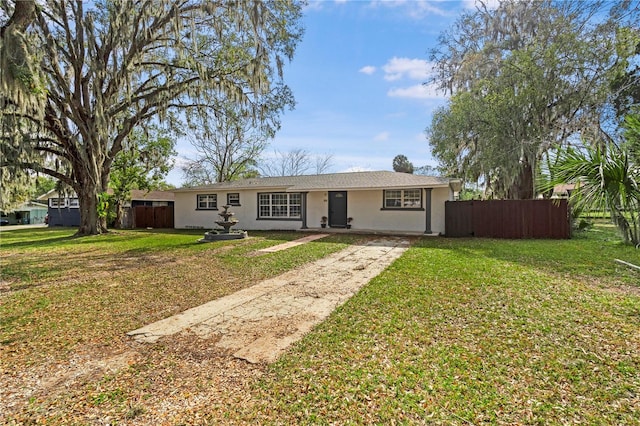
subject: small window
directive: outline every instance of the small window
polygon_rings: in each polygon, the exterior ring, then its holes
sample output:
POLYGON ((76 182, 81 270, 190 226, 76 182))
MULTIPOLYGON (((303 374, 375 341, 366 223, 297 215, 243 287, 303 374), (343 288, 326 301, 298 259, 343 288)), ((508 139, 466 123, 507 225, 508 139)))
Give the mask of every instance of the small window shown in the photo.
POLYGON ((205 194, 203 195, 197 195, 197 210, 217 210, 217 194, 205 194))
POLYGON ((73 198, 69 199, 69 208, 73 208, 75 209, 79 208, 79 202, 78 198, 73 198))
POLYGON ((49 201, 49 206, 53 208, 63 208, 67 206, 67 199, 65 198, 50 198, 49 201))
POLYGON ((384 208, 391 209, 418 209, 422 208, 422 189, 405 189, 403 190, 384 190, 384 208))
POLYGON ((227 196, 227 205, 234 206, 240 206, 240 197, 239 193, 228 193, 227 196))

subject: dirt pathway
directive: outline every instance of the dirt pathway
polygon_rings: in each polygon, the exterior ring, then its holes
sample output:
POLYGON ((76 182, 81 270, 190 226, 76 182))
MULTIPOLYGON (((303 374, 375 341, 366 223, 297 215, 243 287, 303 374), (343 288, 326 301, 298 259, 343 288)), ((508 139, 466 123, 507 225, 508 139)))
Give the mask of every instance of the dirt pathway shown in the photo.
POLYGON ((128 333, 137 341, 149 343, 188 331, 204 338, 218 336, 217 347, 231 351, 235 357, 254 363, 272 362, 294 342, 323 320, 337 307, 344 303, 364 285, 381 272, 407 249, 410 244, 408 239, 385 237, 360 245, 353 245, 341 251, 228 296, 202 305, 128 333))

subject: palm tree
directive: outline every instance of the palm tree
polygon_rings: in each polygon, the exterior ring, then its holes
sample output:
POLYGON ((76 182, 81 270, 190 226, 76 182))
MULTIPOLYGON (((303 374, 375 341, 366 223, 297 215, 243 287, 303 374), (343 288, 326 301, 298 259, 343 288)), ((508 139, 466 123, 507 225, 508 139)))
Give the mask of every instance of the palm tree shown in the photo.
POLYGON ((627 151, 615 145, 609 145, 606 149, 599 147, 586 147, 582 149, 568 148, 559 152, 556 163, 550 170, 552 178, 548 184, 552 187, 560 183, 577 183, 577 188, 571 193, 570 202, 575 208, 580 209, 604 208, 610 212, 612 221, 619 229, 625 241, 639 247, 640 243, 640 167, 631 161, 627 151))

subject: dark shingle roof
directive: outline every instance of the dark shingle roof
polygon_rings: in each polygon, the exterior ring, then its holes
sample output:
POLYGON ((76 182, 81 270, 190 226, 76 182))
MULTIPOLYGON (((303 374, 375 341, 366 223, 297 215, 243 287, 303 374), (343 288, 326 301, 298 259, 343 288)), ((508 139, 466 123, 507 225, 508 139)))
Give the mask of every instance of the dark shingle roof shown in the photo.
POLYGON ((175 190, 175 192, 185 192, 209 190, 230 190, 253 189, 263 189, 289 191, 340 190, 356 190, 375 189, 408 188, 416 187, 423 188, 444 187, 448 186, 451 180, 447 178, 429 176, 415 175, 404 173, 385 171, 371 171, 367 172, 358 172, 278 177, 255 178, 195 187, 187 187, 175 190))

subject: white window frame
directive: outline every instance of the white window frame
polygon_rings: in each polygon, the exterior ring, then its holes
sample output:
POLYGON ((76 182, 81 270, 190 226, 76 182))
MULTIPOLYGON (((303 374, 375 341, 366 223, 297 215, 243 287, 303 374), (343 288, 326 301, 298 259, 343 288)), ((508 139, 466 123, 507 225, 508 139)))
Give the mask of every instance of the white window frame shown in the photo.
POLYGON ((240 193, 236 192, 237 193, 227 193, 227 205, 234 206, 240 206, 240 193), (236 199, 232 201, 232 197, 236 199))
POLYGON ((274 192, 272 193, 258 193, 258 219, 300 220, 302 217, 302 193, 296 193, 274 192))
POLYGON ((69 208, 78 209, 79 207, 79 199, 77 198, 70 198, 72 199, 68 199, 68 206, 69 208))
POLYGON ((49 207, 54 208, 66 208, 67 206, 67 202, 68 202, 67 198, 49 198, 49 207))
POLYGON ((217 194, 197 194, 197 201, 196 210, 217 210, 217 194))
POLYGON ((422 209, 422 189, 410 188, 412 189, 399 189, 383 190, 383 209, 422 209))

